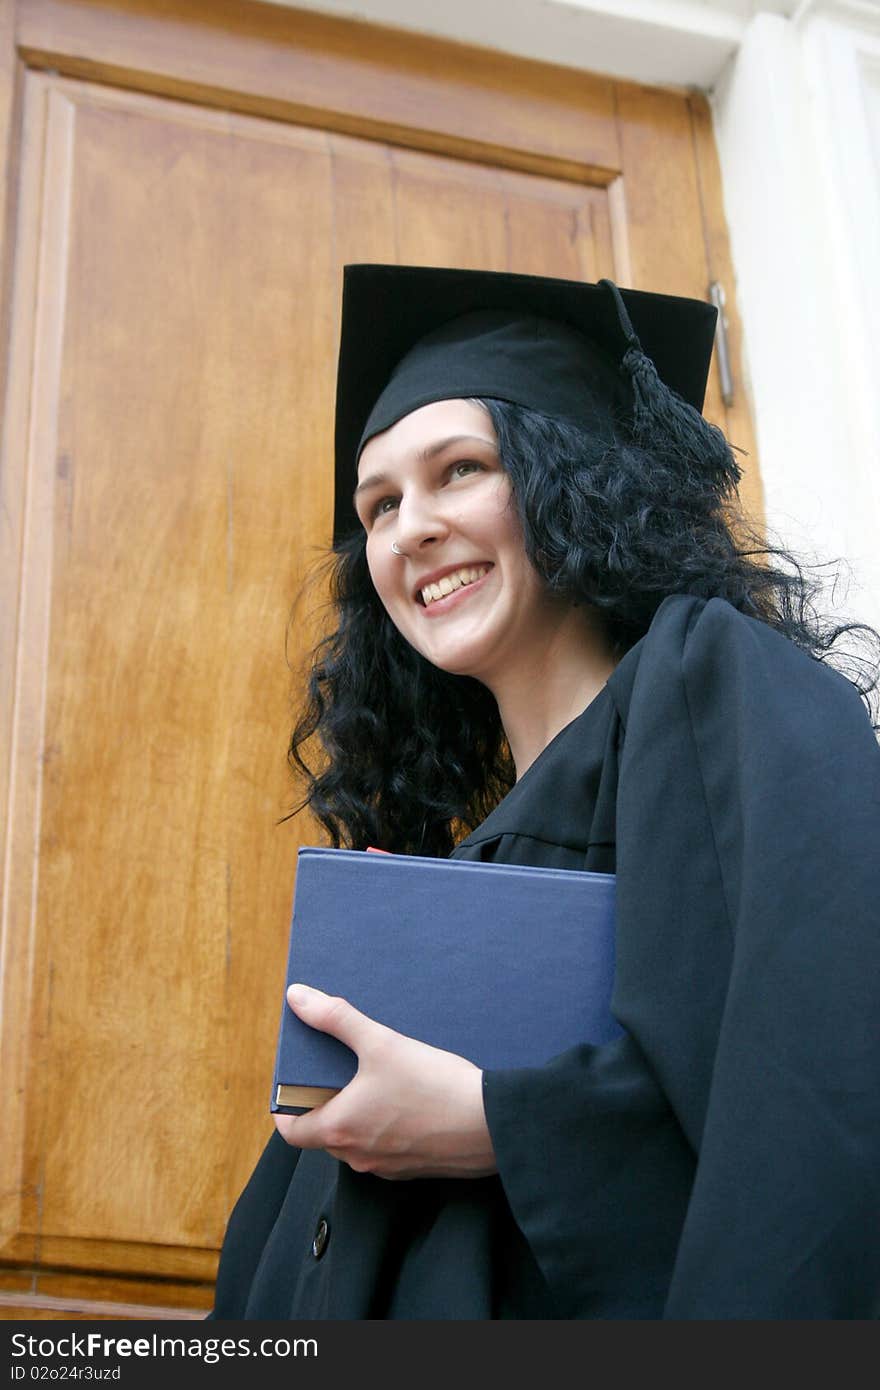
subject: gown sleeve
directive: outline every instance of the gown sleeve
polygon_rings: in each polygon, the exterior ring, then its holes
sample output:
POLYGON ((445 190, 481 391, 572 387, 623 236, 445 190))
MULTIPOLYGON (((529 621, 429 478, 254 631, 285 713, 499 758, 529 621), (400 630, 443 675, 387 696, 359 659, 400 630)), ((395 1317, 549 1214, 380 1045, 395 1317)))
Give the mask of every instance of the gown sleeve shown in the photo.
POLYGON ((834 1319, 877 1317, 880 1306, 880 750, 861 702, 850 684, 767 627, 722 603, 677 597, 665 601, 653 623, 621 710, 626 728, 617 795, 618 955, 614 1008, 628 1035, 619 1044, 567 1054, 546 1068, 485 1075, 486 1110, 508 1199, 552 1288, 572 1300, 570 1316, 596 1316, 590 1294, 596 1283, 666 1281, 658 1315, 673 1319, 834 1319), (602 1269, 606 1258, 629 1262, 629 1272, 602 1269), (543 1175, 529 1154, 543 1143, 543 1175), (614 1256, 594 1244, 616 1240, 614 1256), (658 1204, 654 1227, 644 1210, 658 1204))
POLYGON ((880 751, 862 703, 849 681, 806 656, 770 629, 715 599, 693 615, 682 652, 681 677, 731 935, 730 963, 699 1149, 699 1161, 667 1303, 667 1317, 798 1319, 868 1318, 880 1314, 880 751))

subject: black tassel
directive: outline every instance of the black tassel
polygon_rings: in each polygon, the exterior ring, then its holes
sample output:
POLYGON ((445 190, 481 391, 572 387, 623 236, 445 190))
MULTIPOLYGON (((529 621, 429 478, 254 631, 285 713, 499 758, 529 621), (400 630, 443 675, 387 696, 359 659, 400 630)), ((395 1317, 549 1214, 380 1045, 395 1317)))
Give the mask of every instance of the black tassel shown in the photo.
POLYGON ((601 280, 614 299, 622 335, 626 344, 621 360, 621 369, 631 379, 633 390, 632 432, 635 442, 646 448, 659 448, 664 452, 685 453, 726 489, 737 486, 742 476, 726 438, 720 429, 706 421, 701 414, 660 379, 653 361, 644 352, 633 327, 618 287, 611 280, 601 280))
POLYGON ((741 477, 741 471, 721 430, 711 424, 692 406, 662 382, 652 361, 637 343, 626 348, 621 365, 633 384, 633 432, 636 442, 646 447, 661 445, 664 450, 685 451, 725 486, 737 486, 741 477))

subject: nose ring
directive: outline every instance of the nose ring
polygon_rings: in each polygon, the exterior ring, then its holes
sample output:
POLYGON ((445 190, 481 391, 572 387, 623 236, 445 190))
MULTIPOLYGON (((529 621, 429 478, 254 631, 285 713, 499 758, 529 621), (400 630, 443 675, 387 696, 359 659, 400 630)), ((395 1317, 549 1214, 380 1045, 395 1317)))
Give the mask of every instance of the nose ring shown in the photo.
POLYGON ((398 556, 403 556, 405 553, 399 547, 396 541, 391 543, 391 549, 394 554, 398 556))

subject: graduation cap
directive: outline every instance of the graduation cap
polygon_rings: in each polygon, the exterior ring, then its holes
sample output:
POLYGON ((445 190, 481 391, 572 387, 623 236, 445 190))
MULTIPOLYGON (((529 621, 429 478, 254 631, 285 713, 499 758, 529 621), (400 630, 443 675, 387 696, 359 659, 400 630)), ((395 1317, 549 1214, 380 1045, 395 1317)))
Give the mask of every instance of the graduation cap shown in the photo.
POLYGON ((589 428, 591 421, 612 412, 629 420, 636 435, 665 427, 675 434, 708 428, 701 416, 717 318, 715 306, 698 300, 620 288, 607 279, 596 284, 512 273, 360 263, 344 267, 341 334, 336 401, 334 542, 338 542, 360 527, 352 500, 359 454, 367 441, 418 407, 441 399, 495 397, 589 428))

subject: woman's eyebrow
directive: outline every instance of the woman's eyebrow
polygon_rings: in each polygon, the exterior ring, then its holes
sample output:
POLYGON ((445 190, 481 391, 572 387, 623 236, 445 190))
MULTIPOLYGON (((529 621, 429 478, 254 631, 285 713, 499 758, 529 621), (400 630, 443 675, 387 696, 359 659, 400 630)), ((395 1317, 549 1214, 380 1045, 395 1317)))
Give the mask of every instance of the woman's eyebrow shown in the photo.
POLYGON ((358 495, 371 488, 378 485, 383 484, 388 481, 387 474, 378 473, 369 476, 358 484, 353 493, 353 499, 357 499, 358 495))
POLYGON ((419 451, 417 457, 422 460, 428 461, 439 453, 452 446, 464 443, 478 443, 496 449, 494 441, 484 437, 466 434, 458 435, 450 436, 426 446, 423 450, 419 451))
MULTIPOLYGON (((437 455, 450 447, 464 443, 477 443, 496 450, 497 446, 493 440, 479 436, 464 434, 460 434, 447 437, 432 443, 419 450, 416 456, 420 461, 429 461, 437 455)), ((375 486, 386 483, 389 475, 382 473, 377 473, 369 476, 359 483, 353 494, 354 500, 363 492, 375 486)))

